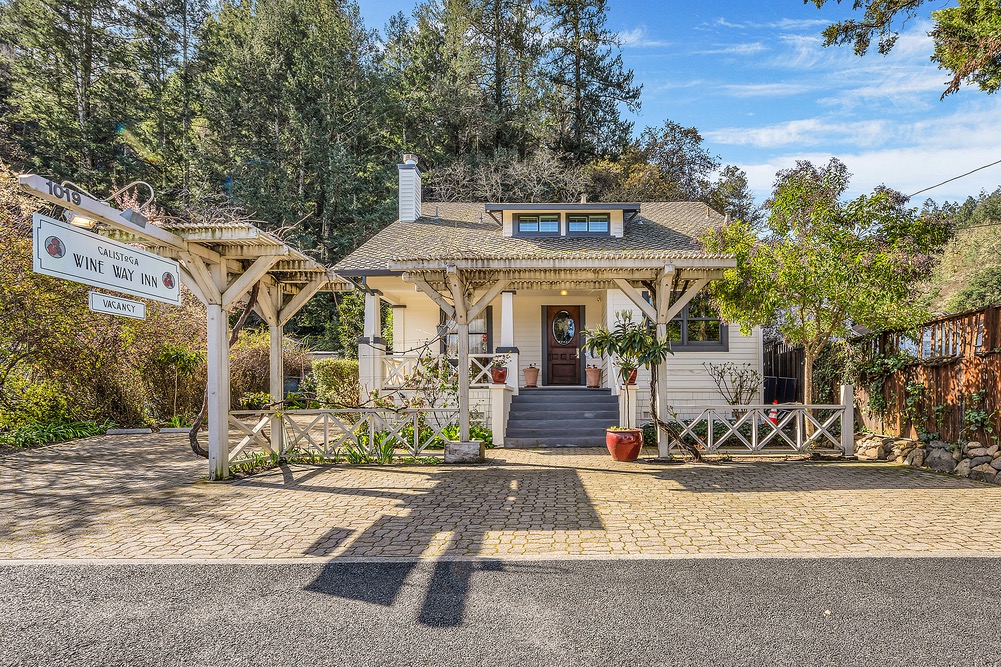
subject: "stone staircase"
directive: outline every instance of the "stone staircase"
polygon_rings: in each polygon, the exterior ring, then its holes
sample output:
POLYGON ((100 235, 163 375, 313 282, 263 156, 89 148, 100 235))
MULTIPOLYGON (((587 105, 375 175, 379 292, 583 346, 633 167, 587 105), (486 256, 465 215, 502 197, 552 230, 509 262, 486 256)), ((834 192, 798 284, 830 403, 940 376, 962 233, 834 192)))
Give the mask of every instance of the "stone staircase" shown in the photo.
POLYGON ((618 423, 618 398, 611 395, 610 389, 559 388, 521 389, 519 395, 512 397, 505 439, 505 447, 520 448, 578 446, 605 446, 605 429, 618 423))

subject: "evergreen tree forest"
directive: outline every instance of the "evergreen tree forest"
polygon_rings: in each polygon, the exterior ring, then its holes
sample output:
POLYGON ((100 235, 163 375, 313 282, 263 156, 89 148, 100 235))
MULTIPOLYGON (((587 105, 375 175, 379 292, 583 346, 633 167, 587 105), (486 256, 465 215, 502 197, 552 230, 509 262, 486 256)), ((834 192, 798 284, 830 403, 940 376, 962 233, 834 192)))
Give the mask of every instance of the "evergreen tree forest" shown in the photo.
POLYGON ((230 205, 327 262, 335 262, 395 217, 396 164, 402 152, 418 153, 427 171, 425 194, 427 200, 629 200, 699 199, 739 216, 757 216, 742 173, 706 152, 698 130, 673 123, 639 130, 623 115, 640 107, 642 90, 622 61, 618 36, 606 26, 606 0, 424 0, 409 17, 399 13, 381 31, 365 25, 355 4, 344 0, 129 0, 0 0, 0 159, 11 168, 74 181, 101 195, 137 179, 155 187, 157 207, 177 213, 230 205))

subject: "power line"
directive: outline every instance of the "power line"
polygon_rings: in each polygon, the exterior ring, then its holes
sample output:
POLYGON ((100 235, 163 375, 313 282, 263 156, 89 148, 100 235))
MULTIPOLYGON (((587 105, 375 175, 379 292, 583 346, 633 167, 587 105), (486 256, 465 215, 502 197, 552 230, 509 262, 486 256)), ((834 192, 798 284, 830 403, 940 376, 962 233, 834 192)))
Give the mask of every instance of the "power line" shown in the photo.
POLYGON ((913 197, 917 195, 964 177, 976 172, 1001 163, 1001 159, 996 161, 979 167, 965 173, 936 184, 918 191, 908 196, 913 197))

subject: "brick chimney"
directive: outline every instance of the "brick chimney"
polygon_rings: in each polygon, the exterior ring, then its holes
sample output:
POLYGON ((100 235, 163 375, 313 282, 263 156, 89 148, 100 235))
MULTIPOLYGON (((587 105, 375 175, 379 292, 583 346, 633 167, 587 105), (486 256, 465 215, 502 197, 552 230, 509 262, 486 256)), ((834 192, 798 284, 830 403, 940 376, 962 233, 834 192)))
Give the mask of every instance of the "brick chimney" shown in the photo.
POLYGON ((422 189, 421 175, 416 154, 403 154, 403 163, 398 165, 399 175, 399 219, 404 222, 412 222, 418 219, 421 215, 422 189))

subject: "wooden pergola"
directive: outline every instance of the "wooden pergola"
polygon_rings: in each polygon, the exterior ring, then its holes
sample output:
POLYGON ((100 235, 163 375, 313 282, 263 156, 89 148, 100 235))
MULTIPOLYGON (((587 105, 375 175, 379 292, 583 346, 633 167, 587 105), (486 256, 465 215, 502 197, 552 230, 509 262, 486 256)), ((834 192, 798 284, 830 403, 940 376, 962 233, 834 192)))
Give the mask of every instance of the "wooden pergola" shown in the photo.
MULTIPOLYGON (((128 214, 87 196, 57 197, 51 194, 45 178, 35 175, 19 176, 20 187, 30 193, 99 223, 92 231, 123 242, 137 244, 161 256, 178 260, 182 281, 207 308, 208 424, 209 478, 213 480, 225 479, 229 474, 229 415, 231 400, 229 358, 229 313, 260 283, 255 310, 270 327, 270 395, 277 400, 284 399, 283 327, 316 293, 351 291, 355 286, 336 275, 328 268, 278 238, 248 222, 207 223, 169 219, 158 225, 141 220, 136 223, 128 214)), ((275 416, 271 426, 273 445, 280 452, 282 433, 281 416, 275 416)))

